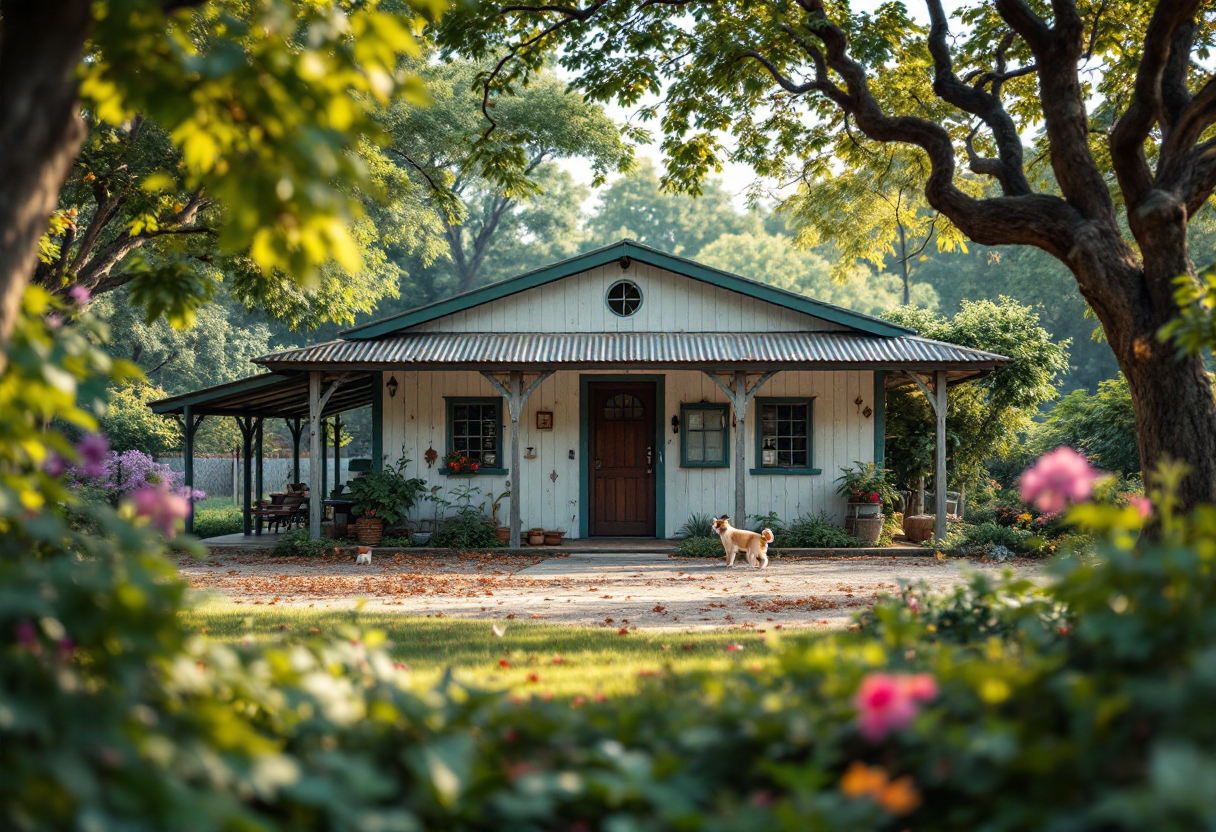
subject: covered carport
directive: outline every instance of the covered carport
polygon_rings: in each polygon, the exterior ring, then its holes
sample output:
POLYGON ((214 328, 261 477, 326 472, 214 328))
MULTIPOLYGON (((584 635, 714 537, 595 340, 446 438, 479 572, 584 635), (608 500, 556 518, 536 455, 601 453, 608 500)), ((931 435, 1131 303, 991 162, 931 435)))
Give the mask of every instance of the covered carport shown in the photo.
MULTIPOLYGON (((320 533, 326 452, 325 419, 333 420, 335 482, 340 468, 340 449, 341 413, 372 405, 374 422, 381 397, 373 395, 375 373, 314 373, 281 371, 268 373, 153 402, 149 406, 154 413, 174 417, 182 427, 184 438, 183 456, 185 485, 192 489, 194 485, 194 448, 196 434, 206 418, 234 418, 241 432, 243 448, 243 528, 245 536, 261 531, 261 520, 253 517, 252 492, 263 493, 263 433, 266 419, 284 419, 292 438, 293 480, 298 482, 300 477, 300 449, 304 428, 308 428, 310 455, 310 529, 316 538, 320 533)), ((378 434, 374 437, 373 463, 378 470, 382 462, 378 434)), ((186 526, 188 532, 194 531, 192 510, 186 526)))

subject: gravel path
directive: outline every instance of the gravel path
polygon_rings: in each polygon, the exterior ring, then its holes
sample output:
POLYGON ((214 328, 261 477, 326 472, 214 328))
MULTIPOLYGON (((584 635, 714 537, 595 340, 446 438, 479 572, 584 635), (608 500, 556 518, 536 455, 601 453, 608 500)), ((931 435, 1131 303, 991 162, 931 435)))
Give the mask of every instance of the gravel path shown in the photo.
MULTIPOLYGON (((1004 568, 964 561, 903 557, 869 557, 776 560, 762 572, 738 563, 728 570, 722 560, 678 559, 662 555, 580 554, 556 557, 479 555, 445 556, 402 554, 377 558, 371 567, 355 565, 353 557, 274 558, 239 550, 216 550, 206 562, 184 560, 179 568, 194 588, 243 604, 347 609, 366 598, 365 610, 392 610, 404 613, 492 620, 542 620, 548 623, 688 630, 731 627, 845 628, 856 611, 873 603, 878 594, 897 591, 900 580, 924 581, 937 590, 964 582, 968 571, 1004 568)), ((1014 568, 1022 574, 1038 572, 1036 564, 1020 564, 1014 568)))

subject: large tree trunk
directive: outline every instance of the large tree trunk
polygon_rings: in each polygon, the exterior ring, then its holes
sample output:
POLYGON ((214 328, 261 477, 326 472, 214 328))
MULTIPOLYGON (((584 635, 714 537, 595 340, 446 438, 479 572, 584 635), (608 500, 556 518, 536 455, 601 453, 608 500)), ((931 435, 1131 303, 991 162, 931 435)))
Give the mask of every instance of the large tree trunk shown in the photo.
POLYGON ((24 291, 36 269, 39 237, 46 231, 62 185, 86 135, 78 101, 75 74, 82 63, 83 49, 92 21, 90 0, 0 0, 0 371, 7 363, 2 347, 9 341, 24 291))

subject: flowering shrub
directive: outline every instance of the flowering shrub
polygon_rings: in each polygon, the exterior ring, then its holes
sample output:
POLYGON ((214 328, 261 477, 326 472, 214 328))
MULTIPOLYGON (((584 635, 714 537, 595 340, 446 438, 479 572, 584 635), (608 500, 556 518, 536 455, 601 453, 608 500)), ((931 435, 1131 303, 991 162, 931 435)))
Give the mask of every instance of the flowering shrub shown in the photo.
MULTIPOLYGON (((646 680, 638 694, 615 701, 519 699, 468 689, 447 677, 433 690, 419 691, 384 649, 383 635, 349 626, 338 640, 282 634, 277 641, 231 649, 180 629, 185 587, 174 574, 165 535, 150 526, 179 511, 170 490, 111 506, 87 505, 102 534, 74 533, 59 509, 73 497, 44 467, 50 452, 84 456, 44 424, 63 413, 88 423, 89 375, 111 371, 85 338, 26 318, 19 323, 0 395, 0 477, 0 829, 255 830, 713 830, 1085 829, 1168 832, 1210 828, 1216 815, 1216 712, 1216 508, 1174 513, 1170 487, 1179 472, 1164 470, 1151 498, 1159 541, 1137 539, 1144 520, 1138 507, 1081 503, 1066 515, 1097 538, 1095 558, 1060 558, 1047 585, 981 576, 946 596, 915 587, 864 615, 857 630, 823 637, 806 647, 780 650, 773 670, 752 669, 745 651, 725 653, 722 666, 701 674, 665 673, 646 680), (72 374, 80 385, 64 399, 62 373, 72 374), (60 372, 43 372, 47 354, 60 372)), ((34 291, 36 315, 57 307, 34 291)))
MULTIPOLYGON (((155 462, 152 457, 142 451, 134 450, 118 453, 109 450, 105 437, 98 434, 89 434, 84 437, 77 446, 83 461, 79 464, 70 466, 67 471, 69 481, 77 485, 99 486, 113 503, 149 485, 177 488, 181 486, 184 474, 172 471, 169 465, 155 462)), ((193 495, 195 499, 201 499, 206 495, 196 490, 193 495)))

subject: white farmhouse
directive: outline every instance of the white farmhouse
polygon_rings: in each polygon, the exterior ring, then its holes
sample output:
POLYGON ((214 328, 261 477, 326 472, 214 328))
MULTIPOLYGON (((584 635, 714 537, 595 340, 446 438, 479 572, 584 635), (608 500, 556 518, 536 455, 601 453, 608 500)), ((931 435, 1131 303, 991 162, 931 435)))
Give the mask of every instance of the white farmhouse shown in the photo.
MULTIPOLYGON (((974 378, 1008 362, 1000 355, 921 338, 893 324, 724 272, 626 240, 559 263, 346 332, 337 340, 256 358, 271 373, 153 404, 155 411, 183 416, 189 441, 202 416, 240 416, 250 448, 263 418, 287 418, 297 437, 312 434, 312 459, 321 457, 320 419, 371 404, 376 467, 404 455, 414 461, 408 474, 423 477, 430 486, 472 482, 488 494, 510 490, 513 544, 527 527, 564 530, 568 537, 671 537, 693 512, 735 517, 773 512, 786 519, 821 510, 842 517, 845 503, 835 490, 842 465, 883 460, 884 391, 889 383, 918 382, 935 404, 946 385, 974 378), (453 451, 468 460, 458 473, 442 462, 453 451)), ((320 466, 312 465, 313 494, 322 492, 320 466)), ((312 529, 320 533, 320 502, 313 500, 312 529)))

